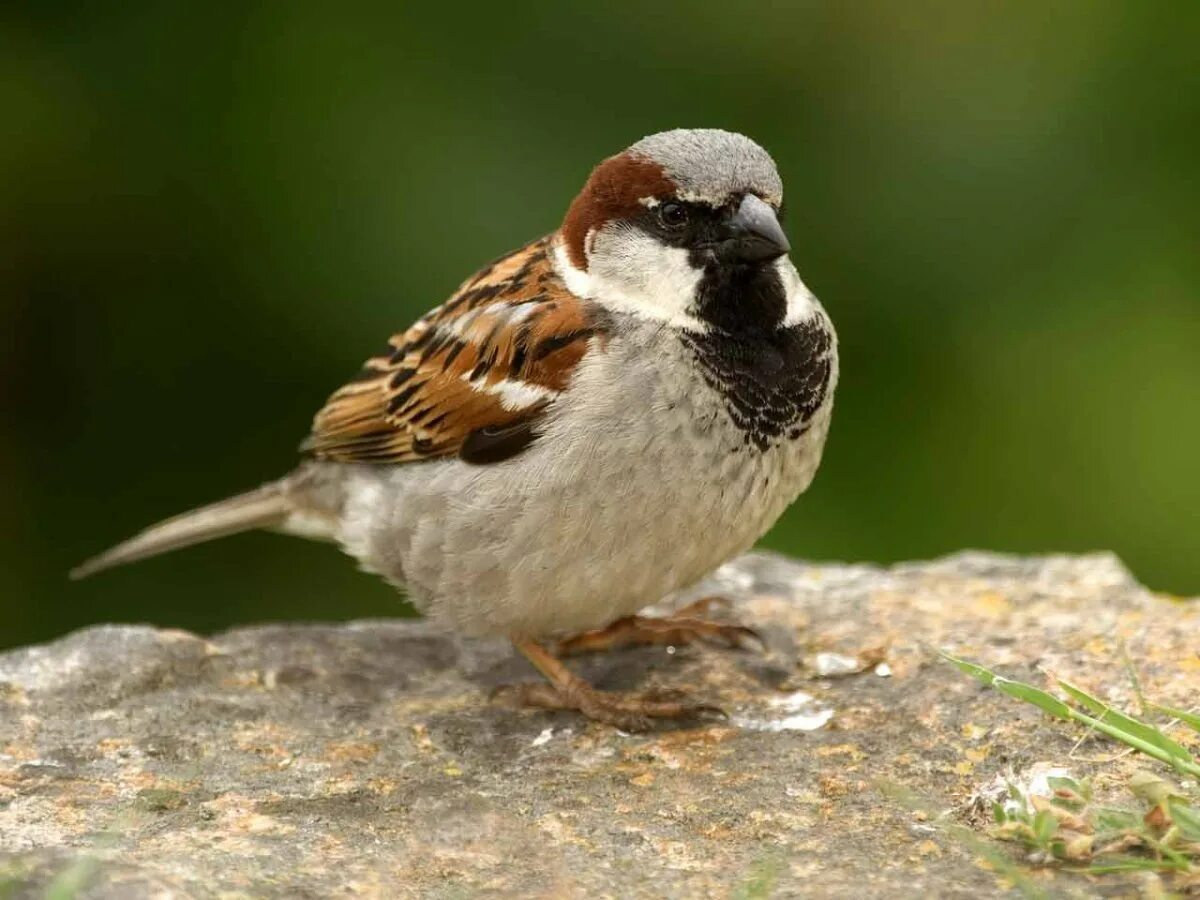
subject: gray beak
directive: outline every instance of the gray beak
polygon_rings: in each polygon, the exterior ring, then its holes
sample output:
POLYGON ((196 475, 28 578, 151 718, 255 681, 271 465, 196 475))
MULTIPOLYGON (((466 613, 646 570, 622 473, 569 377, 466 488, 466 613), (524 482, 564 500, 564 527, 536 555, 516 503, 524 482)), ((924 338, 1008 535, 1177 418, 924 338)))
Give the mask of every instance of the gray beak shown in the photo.
POLYGON ((726 223, 727 235, 721 246, 721 254, 729 259, 747 263, 766 263, 790 252, 790 245, 783 231, 773 208, 757 196, 746 194, 736 211, 726 223))

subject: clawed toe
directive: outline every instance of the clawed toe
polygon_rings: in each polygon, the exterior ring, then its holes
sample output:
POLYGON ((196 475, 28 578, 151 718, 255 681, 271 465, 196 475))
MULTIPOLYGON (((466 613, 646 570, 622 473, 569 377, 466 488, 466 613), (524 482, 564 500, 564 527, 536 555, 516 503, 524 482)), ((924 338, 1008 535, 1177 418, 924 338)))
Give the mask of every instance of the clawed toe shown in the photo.
POLYGON ((657 719, 685 719, 712 716, 728 718, 724 710, 714 705, 694 701, 681 691, 656 688, 640 694, 610 693, 597 690, 580 682, 565 691, 544 681, 501 686, 492 693, 492 700, 509 706, 553 710, 576 710, 591 719, 631 732, 648 731, 657 719))
POLYGON ((721 595, 708 595, 693 601, 675 611, 674 615, 689 618, 705 618, 711 615, 716 611, 727 612, 732 608, 733 604, 729 598, 721 595))
POLYGON ((560 641, 555 646, 556 655, 565 656, 616 649, 627 646, 683 646, 693 643, 702 643, 734 649, 765 651, 765 642, 758 632, 746 626, 708 620, 692 614, 704 612, 717 602, 715 598, 707 598, 689 605, 674 616, 660 618, 656 617, 630 616, 617 620, 605 628, 582 633, 560 641))
POLYGON ((556 710, 576 710, 591 719, 609 724, 626 731, 645 731, 658 719, 681 719, 709 716, 728 717, 724 710, 710 704, 696 702, 680 691, 669 689, 651 689, 643 693, 614 693, 597 690, 571 672, 556 656, 534 641, 526 639, 514 639, 514 644, 546 679, 546 681, 505 686, 493 690, 492 699, 511 705, 556 710))
POLYGON ((766 646, 764 639, 756 630, 746 626, 704 622, 703 624, 710 627, 706 632, 698 635, 699 639, 712 643, 719 644, 734 649, 750 650, 758 652, 765 652, 766 646))
POLYGON ((559 710, 572 709, 554 686, 545 682, 528 682, 524 683, 501 685, 492 691, 489 699, 493 702, 516 708, 529 707, 533 708, 559 710))

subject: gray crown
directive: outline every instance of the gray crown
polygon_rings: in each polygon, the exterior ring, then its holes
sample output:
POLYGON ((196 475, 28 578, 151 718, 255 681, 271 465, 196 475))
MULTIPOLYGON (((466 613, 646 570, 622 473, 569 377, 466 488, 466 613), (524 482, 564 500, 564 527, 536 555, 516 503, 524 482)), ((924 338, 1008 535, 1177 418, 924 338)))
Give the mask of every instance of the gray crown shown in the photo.
POLYGON ((630 152, 649 158, 661 164, 682 193, 699 200, 720 204, 735 192, 754 192, 775 205, 782 200, 782 183, 772 158, 761 146, 743 135, 718 129, 676 129, 647 136, 630 147, 630 152))

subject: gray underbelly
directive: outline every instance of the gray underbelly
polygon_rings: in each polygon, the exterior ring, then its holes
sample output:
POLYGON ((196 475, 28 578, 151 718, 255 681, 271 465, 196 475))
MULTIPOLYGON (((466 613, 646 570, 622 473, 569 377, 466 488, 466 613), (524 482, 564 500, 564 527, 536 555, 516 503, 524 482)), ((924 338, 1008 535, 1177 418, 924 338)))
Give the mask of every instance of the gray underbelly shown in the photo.
POLYGON ((698 439, 692 428, 645 424, 646 428, 556 447, 553 459, 544 444, 498 466, 476 467, 452 459, 385 470, 359 467, 348 481, 342 544, 367 567, 407 590, 421 610, 470 634, 502 633, 538 636, 597 627, 659 600, 668 592, 695 582, 725 560, 750 547, 813 478, 824 439, 824 423, 803 438, 763 453, 729 440, 698 439))

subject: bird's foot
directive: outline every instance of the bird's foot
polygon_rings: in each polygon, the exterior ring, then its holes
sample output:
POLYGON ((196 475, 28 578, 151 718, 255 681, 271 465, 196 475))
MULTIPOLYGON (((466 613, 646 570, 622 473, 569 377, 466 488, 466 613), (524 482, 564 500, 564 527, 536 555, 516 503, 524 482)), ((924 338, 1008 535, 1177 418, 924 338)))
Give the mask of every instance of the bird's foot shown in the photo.
POLYGON ((721 598, 707 597, 692 603, 668 617, 627 616, 616 620, 605 628, 584 632, 559 641, 554 648, 555 655, 565 656, 616 649, 627 646, 680 646, 699 642, 740 649, 762 649, 764 644, 759 634, 751 628, 737 624, 714 621, 704 618, 716 606, 729 604, 721 598))
POLYGON ((574 710, 595 721, 602 722, 628 732, 648 731, 656 719, 682 719, 712 716, 727 718, 727 714, 719 707, 695 701, 682 692, 670 690, 651 690, 639 693, 609 692, 599 690, 576 678, 568 685, 561 687, 545 682, 533 682, 502 686, 493 693, 493 699, 512 706, 552 710, 574 710))
POLYGON ((575 710, 589 718, 628 731, 647 731, 656 719, 678 719, 712 715, 728 717, 719 707, 695 701, 678 691, 654 690, 638 693, 618 693, 598 690, 568 670, 562 662, 538 643, 525 639, 515 639, 514 644, 545 678, 546 682, 526 683, 499 687, 492 695, 493 699, 513 705, 555 710, 575 710))

